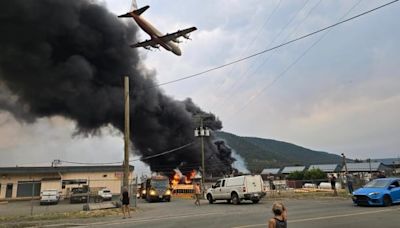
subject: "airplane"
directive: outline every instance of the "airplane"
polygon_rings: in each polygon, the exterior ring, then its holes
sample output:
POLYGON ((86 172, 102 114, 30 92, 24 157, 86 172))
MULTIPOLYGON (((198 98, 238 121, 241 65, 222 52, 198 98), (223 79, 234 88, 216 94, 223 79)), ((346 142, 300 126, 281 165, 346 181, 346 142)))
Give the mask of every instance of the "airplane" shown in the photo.
POLYGON ((153 48, 159 49, 160 46, 167 50, 172 52, 176 55, 181 56, 182 53, 180 49, 175 43, 179 43, 182 42, 177 39, 180 37, 182 37, 186 39, 190 39, 188 34, 198 29, 196 27, 186 28, 188 29, 179 30, 173 33, 168 33, 164 35, 159 31, 152 25, 140 15, 150 7, 148 5, 141 8, 137 10, 136 4, 133 4, 133 11, 130 12, 123 15, 118 16, 119 18, 126 17, 132 17, 141 29, 149 35, 151 39, 149 39, 129 46, 132 48, 142 47, 148 50, 153 48))

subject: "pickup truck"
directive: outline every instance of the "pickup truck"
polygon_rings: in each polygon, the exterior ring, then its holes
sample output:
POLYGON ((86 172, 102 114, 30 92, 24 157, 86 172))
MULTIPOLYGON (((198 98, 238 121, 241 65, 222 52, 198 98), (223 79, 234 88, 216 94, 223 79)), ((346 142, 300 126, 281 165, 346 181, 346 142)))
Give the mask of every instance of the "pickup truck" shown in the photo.
POLYGON ((60 197, 59 191, 55 189, 50 189, 48 190, 43 190, 40 194, 40 205, 49 204, 58 204, 60 197))
POLYGON ((250 200, 254 203, 258 203, 260 199, 266 195, 263 181, 260 175, 242 175, 244 176, 230 177, 220 179, 210 188, 206 191, 206 197, 210 204, 211 204, 217 200, 225 200, 229 203, 238 204, 244 200, 250 200))
POLYGON ((72 188, 71 192, 72 192, 70 196, 70 203, 83 203, 88 201, 89 193, 88 188, 80 187, 75 187, 77 188, 72 188))

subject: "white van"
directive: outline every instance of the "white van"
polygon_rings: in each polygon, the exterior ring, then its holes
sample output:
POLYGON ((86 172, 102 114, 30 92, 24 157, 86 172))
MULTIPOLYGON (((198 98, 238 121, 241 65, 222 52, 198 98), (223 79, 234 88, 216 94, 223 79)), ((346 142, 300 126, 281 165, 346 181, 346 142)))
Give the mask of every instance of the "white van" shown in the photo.
POLYGON ((254 203, 258 203, 260 199, 266 195, 263 181, 260 175, 243 175, 245 176, 230 177, 221 179, 216 182, 212 187, 208 189, 206 193, 206 197, 210 204, 211 204, 217 200, 225 200, 229 203, 238 204, 243 200, 250 200, 254 203))
POLYGON ((43 190, 40 195, 41 196, 40 201, 40 205, 47 204, 57 204, 59 202, 60 196, 59 191, 55 189, 51 189, 47 190, 43 190))

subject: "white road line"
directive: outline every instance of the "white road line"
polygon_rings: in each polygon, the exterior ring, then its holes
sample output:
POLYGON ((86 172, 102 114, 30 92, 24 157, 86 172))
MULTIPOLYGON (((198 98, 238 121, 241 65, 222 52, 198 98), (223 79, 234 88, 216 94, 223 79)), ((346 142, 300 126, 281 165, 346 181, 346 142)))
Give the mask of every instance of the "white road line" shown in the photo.
POLYGON ((169 216, 154 218, 133 219, 118 220, 114 220, 110 222, 104 222, 90 223, 86 224, 86 227, 94 226, 109 225, 114 225, 132 223, 149 222, 154 221, 167 220, 183 218, 192 217, 206 216, 210 215, 225 214, 223 213, 200 213, 202 214, 197 213, 195 214, 189 214, 183 215, 169 216))
MULTIPOLYGON (((367 211, 361 212, 348 214, 344 214, 328 216, 315 217, 302 219, 289 220, 288 223, 295 223, 309 221, 321 220, 328 219, 336 218, 353 216, 357 215, 361 215, 378 213, 397 210, 395 209, 381 209, 383 210, 367 211)), ((239 228, 258 227, 263 226, 264 228, 267 224, 267 219, 266 222, 262 224, 254 224, 248 225, 231 227, 234 228, 239 228)))

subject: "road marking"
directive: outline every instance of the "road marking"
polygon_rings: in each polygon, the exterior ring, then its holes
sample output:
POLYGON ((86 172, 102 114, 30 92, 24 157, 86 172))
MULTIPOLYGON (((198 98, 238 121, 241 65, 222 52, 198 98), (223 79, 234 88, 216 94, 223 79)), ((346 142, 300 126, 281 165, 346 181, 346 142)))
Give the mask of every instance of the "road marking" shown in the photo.
POLYGON ((195 214, 188 214, 182 215, 168 216, 156 218, 152 218, 134 219, 126 219, 122 221, 121 220, 117 220, 106 222, 101 222, 91 223, 85 224, 86 227, 90 226, 111 225, 115 225, 131 223, 149 222, 154 221, 167 220, 183 218, 192 217, 206 216, 210 215, 225 214, 223 213, 200 213, 202 214, 197 213, 195 214))
MULTIPOLYGON (((380 210, 372 211, 367 211, 349 214, 344 214, 328 216, 315 217, 302 219, 289 220, 288 223, 295 223, 309 221, 320 220, 336 218, 353 216, 357 215, 361 215, 378 213, 397 210, 395 209, 384 209, 380 210)), ((267 224, 267 220, 265 223, 261 224, 254 224, 248 225, 231 227, 234 228, 240 228, 257 227, 264 226, 264 228, 267 224)))

